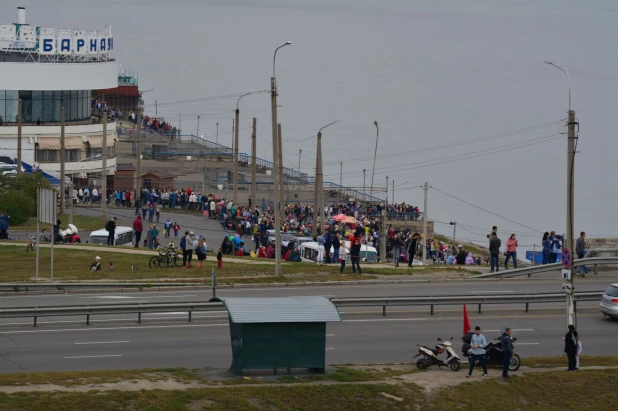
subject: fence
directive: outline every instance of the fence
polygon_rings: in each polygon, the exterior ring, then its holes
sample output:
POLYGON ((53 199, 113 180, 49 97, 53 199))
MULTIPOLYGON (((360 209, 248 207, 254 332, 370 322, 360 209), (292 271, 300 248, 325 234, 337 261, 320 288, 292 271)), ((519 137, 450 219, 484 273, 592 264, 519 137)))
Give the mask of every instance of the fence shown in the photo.
MULTIPOLYGON (((535 274, 539 274, 558 271, 565 267, 560 263, 553 264, 540 265, 519 269, 514 269, 482 274, 478 275, 472 278, 509 278, 527 275, 530 277, 535 274)), ((574 267, 587 266, 593 266, 593 270, 596 274, 598 271, 597 265, 618 264, 618 257, 592 257, 576 260, 573 263, 574 267)))
MULTIPOLYGON (((525 311, 529 312, 529 303, 557 303, 565 301, 565 293, 551 294, 490 295, 476 296, 472 295, 456 296, 385 297, 361 298, 332 298, 331 301, 338 307, 365 307, 369 306, 382 307, 382 315, 386 317, 386 306, 430 306, 430 314, 434 315, 434 305, 449 305, 478 304, 478 312, 482 313, 482 304, 525 304, 525 311)), ((182 303, 122 304, 105 306, 29 307, 25 308, 21 307, 0 309, 0 318, 15 318, 32 317, 36 328, 38 317, 71 316, 86 315, 86 324, 90 326, 90 315, 116 314, 138 314, 138 322, 141 323, 143 313, 178 312, 188 312, 188 322, 192 322, 192 311, 225 311, 223 303, 182 303)), ((575 304, 579 301, 600 301, 603 291, 593 292, 575 293, 574 299, 575 304)))

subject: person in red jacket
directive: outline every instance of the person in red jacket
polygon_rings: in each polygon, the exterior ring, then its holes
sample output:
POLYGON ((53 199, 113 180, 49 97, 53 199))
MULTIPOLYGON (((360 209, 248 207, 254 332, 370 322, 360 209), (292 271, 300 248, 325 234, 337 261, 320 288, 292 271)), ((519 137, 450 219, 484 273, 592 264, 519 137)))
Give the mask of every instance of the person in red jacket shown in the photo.
POLYGON ((143 231, 143 227, 142 216, 138 215, 134 221, 133 224, 133 229, 135 233, 135 245, 134 243, 135 248, 138 248, 141 237, 142 231, 143 231))

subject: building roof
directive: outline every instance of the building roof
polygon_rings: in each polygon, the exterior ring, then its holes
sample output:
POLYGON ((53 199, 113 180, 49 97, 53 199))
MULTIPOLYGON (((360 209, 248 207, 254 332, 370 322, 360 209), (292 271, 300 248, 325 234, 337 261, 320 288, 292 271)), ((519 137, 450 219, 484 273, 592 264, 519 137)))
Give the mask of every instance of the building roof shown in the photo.
POLYGON ((150 175, 153 176, 157 178, 164 179, 174 178, 176 177, 172 174, 167 172, 157 171, 149 171, 139 176, 142 177, 150 175))
POLYGON ((337 308, 328 298, 312 296, 310 297, 259 298, 223 298, 219 299, 225 304, 233 323, 292 323, 305 322, 309 323, 320 322, 341 322, 341 318, 337 308))
POLYGON ((136 169, 136 167, 132 164, 117 164, 116 167, 116 171, 135 171, 136 169))

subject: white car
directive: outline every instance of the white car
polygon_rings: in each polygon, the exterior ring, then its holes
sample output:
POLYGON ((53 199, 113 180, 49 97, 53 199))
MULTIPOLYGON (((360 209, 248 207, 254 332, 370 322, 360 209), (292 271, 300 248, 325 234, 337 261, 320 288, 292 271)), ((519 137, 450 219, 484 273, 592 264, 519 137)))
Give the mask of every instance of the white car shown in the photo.
MULTIPOLYGON (((115 230, 115 245, 124 245, 128 246, 132 245, 133 241, 133 230, 131 227, 121 226, 117 226, 115 230)), ((106 229, 101 229, 92 232, 89 240, 90 244, 100 244, 107 245, 107 241, 109 233, 106 229)))

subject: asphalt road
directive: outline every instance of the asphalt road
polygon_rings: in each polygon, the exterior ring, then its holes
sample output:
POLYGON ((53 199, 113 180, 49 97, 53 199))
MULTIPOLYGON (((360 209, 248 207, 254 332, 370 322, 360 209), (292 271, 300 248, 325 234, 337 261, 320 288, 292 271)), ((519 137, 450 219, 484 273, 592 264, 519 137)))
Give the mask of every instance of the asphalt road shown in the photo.
MULTIPOLYGON (((91 326, 86 326, 84 317, 40 318, 38 328, 33 328, 30 318, 3 320, 0 330, 0 372, 35 371, 57 371, 167 367, 228 367, 232 361, 226 312, 207 312, 194 314, 192 323, 186 322, 186 313, 155 313, 144 315, 142 324, 137 324, 135 316, 94 316, 91 326)), ((415 344, 433 344, 437 337, 454 338, 456 352, 460 353, 462 326, 462 307, 445 306, 437 308, 434 316, 429 315, 429 307, 393 307, 383 318, 379 307, 341 308, 343 323, 330 323, 327 328, 327 362, 331 364, 392 362, 410 362, 417 351, 415 344)), ((471 325, 480 325, 488 339, 498 337, 501 327, 511 327, 518 338, 516 350, 522 357, 560 355, 563 350, 562 338, 566 327, 564 306, 559 304, 531 305, 530 312, 524 313, 524 307, 484 306, 482 314, 478 314, 474 307, 469 307, 471 325)), ((560 281, 502 281, 498 282, 460 282, 437 284, 409 284, 321 287, 299 287, 221 290, 217 293, 222 296, 266 297, 311 295, 360 296, 428 295, 530 292, 553 292, 560 288, 560 281)), ((2 307, 86 304, 103 304, 123 302, 205 301, 211 293, 203 291, 163 292, 110 293, 25 296, 6 297, 1 300, 2 307)), ((578 328, 586 355, 615 355, 615 342, 618 337, 618 321, 603 319, 596 302, 578 303, 578 328)), ((605 288, 609 280, 588 278, 577 282, 578 291, 597 291, 605 288)))

